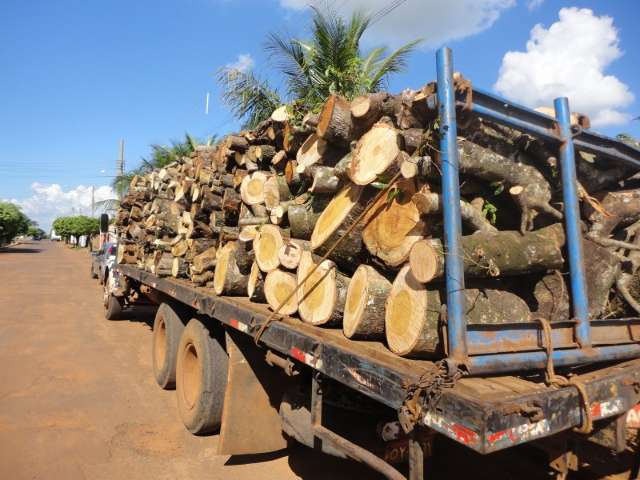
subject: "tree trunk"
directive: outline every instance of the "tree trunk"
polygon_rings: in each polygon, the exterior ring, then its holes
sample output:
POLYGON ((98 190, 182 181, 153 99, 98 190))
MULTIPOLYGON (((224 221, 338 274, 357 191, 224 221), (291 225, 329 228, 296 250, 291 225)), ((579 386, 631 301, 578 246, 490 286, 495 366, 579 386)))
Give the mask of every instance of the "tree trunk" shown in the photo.
MULTIPOLYGON (((520 275, 562 268, 565 263, 561 252, 565 242, 563 225, 558 223, 523 235, 514 231, 501 231, 493 234, 480 232, 462 237, 463 262, 465 275, 473 277, 491 277, 520 275)), ((436 239, 418 241, 412 249, 409 260, 413 277, 420 282, 426 283, 443 277, 445 260, 444 247, 441 241, 436 239)))
POLYGON ((384 340, 385 328, 385 304, 391 288, 391 283, 371 266, 362 264, 356 270, 350 281, 345 304, 343 322, 343 331, 346 338, 373 340, 384 340))
MULTIPOLYGON (((441 296, 439 290, 428 290, 413 278, 407 265, 401 269, 393 283, 386 305, 385 320, 385 327, 387 343, 391 351, 401 356, 422 357, 433 357, 444 353, 438 326, 442 310, 441 296)), ((530 321, 530 312, 525 302, 518 296, 506 291, 465 289, 466 317, 468 324, 497 324, 530 321)))
POLYGON ((190 267, 192 274, 201 274, 206 271, 215 269, 216 264, 217 254, 217 250, 215 247, 211 247, 200 254, 194 256, 190 267))

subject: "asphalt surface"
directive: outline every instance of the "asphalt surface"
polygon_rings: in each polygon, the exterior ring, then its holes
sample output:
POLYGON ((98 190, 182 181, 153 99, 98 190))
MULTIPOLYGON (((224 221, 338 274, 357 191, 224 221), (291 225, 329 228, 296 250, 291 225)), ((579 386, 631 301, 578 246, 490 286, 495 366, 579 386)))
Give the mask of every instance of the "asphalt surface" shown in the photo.
MULTIPOLYGON (((58 243, 43 241, 0 249, 0 479, 110 479, 232 479, 249 480, 272 479, 325 479, 378 478, 373 472, 353 462, 330 457, 300 446, 271 454, 233 457, 216 455, 218 436, 194 437, 182 426, 176 409, 174 392, 161 390, 153 380, 150 353, 152 313, 132 315, 122 321, 108 321, 103 318, 102 289, 96 280, 90 279, 90 258, 86 250, 75 250, 58 243)), ((515 448, 486 457, 474 454, 464 447, 442 440, 427 465, 427 478, 519 479, 550 478, 545 456, 531 448, 515 448)), ((618 459, 605 450, 596 450, 588 455, 591 466, 574 478, 628 478, 629 455, 618 459)))

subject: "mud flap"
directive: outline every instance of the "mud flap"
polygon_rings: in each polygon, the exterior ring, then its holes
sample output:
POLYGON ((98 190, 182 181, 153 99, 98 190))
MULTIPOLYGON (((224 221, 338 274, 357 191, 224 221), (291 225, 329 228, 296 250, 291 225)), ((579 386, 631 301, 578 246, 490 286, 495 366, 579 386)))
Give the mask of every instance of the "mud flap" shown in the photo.
POLYGON ((290 381, 280 368, 270 367, 264 360, 265 350, 256 347, 251 338, 238 332, 229 330, 226 334, 226 345, 229 356, 228 378, 224 401, 218 451, 219 455, 232 455, 266 453, 286 448, 287 442, 282 433, 282 425, 278 411, 283 393, 290 381))

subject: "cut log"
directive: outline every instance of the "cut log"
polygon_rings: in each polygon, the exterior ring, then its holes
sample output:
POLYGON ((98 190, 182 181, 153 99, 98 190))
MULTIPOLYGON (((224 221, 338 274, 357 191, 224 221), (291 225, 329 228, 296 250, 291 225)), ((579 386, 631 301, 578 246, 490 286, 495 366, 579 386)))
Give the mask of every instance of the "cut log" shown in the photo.
POLYGON ((303 250, 310 250, 310 243, 303 240, 295 239, 290 239, 281 246, 279 253, 279 260, 282 267, 289 270, 295 270, 299 265, 303 250))
POLYGON ((341 182, 339 177, 336 175, 335 168, 326 166, 314 166, 310 168, 313 181, 309 191, 315 194, 320 193, 329 193, 333 194, 339 190, 341 182))
POLYGON ((460 150, 460 171, 467 174, 486 180, 503 182, 522 211, 520 230, 524 232, 533 228, 533 221, 538 212, 543 212, 557 219, 562 219, 562 214, 549 204, 552 196, 550 186, 538 169, 527 164, 516 162, 493 151, 466 140, 462 140, 458 142, 460 150))
POLYGON ((217 295, 238 296, 246 296, 249 276, 241 273, 236 262, 236 245, 232 241, 223 246, 218 255, 213 281, 213 289, 217 295))
POLYGON ((298 309, 297 295, 294 293, 296 288, 296 277, 294 274, 275 269, 267 274, 264 283, 264 287, 265 297, 270 308, 275 312, 282 315, 293 315, 298 309))
POLYGON ((584 204, 584 210, 592 224, 589 232, 598 237, 605 238, 609 236, 617 227, 629 225, 636 222, 640 219, 640 190, 626 190, 614 192, 604 193, 595 196, 600 203, 602 211, 595 210, 592 206, 587 203, 584 204))
POLYGON ((279 257, 279 252, 285 240, 289 236, 283 234, 282 230, 278 227, 274 225, 263 225, 259 230, 253 242, 253 248, 255 255, 256 262, 262 271, 267 273, 277 269, 280 264, 279 257))
POLYGON ((188 264, 183 258, 178 257, 174 257, 173 260, 171 274, 174 278, 183 278, 187 276, 188 264))
MULTIPOLYGON (((430 357, 444 354, 439 324, 442 308, 439 290, 428 290, 412 277, 408 265, 401 269, 393 283, 387 300, 385 316, 385 328, 387 343, 391 351, 401 356, 430 357)), ((531 315, 529 309, 525 302, 518 296, 506 291, 467 289, 464 293, 466 305, 466 316, 468 324, 492 324, 529 322, 531 315)))
POLYGON ((270 118, 275 122, 282 123, 286 122, 289 118, 289 115, 287 109, 287 105, 282 105, 274 110, 271 115, 270 118))
POLYGON ((234 189, 230 188, 226 188, 223 195, 222 206, 224 213, 224 217, 226 225, 232 225, 237 224, 238 219, 240 211, 240 207, 242 203, 242 199, 234 189))
POLYGON ((344 97, 332 93, 326 101, 320 114, 317 129, 317 135, 326 141, 344 147, 348 147, 352 139, 352 128, 350 104, 344 97))
MULTIPOLYGON (((462 237, 463 261, 465 275, 473 277, 488 277, 520 275, 562 268, 564 264, 562 249, 565 243, 564 230, 561 224, 556 224, 523 234, 515 231, 501 231, 493 234, 480 232, 462 237)), ((418 241, 411 252, 409 260, 413 277, 424 284, 443 276, 445 259, 444 248, 441 241, 436 239, 418 241)))
POLYGON ((352 156, 349 174, 352 181, 357 185, 367 185, 373 182, 380 176, 385 174, 389 176, 389 170, 396 166, 399 170, 399 166, 396 162, 400 151, 399 136, 395 128, 387 123, 380 122, 375 124, 372 128, 359 139, 352 156))
POLYGON ((255 261, 252 265, 249 277, 247 288, 248 295, 249 299, 253 302, 260 303, 265 303, 266 299, 264 289, 264 282, 265 276, 258 266, 255 261))
POLYGON ((215 247, 211 247, 199 254, 198 254, 193 257, 192 263, 190 268, 192 273, 201 274, 206 271, 215 269, 216 264, 217 254, 217 250, 215 247))
POLYGON ((391 283, 371 266, 362 264, 356 270, 349 283, 344 311, 343 324, 343 332, 347 338, 373 340, 379 340, 384 339, 385 317, 385 304, 391 288, 391 283))
POLYGON ((239 271, 244 275, 248 275, 255 260, 255 254, 253 250, 253 239, 244 240, 239 238, 236 242, 235 253, 235 260, 239 271))
POLYGON ((335 264, 328 260, 324 260, 315 271, 311 272, 317 266, 310 251, 303 251, 300 260, 297 273, 297 281, 301 286, 298 291, 298 312, 302 320, 313 325, 319 325, 334 326, 340 323, 343 315, 349 281, 347 277, 337 272, 335 264), (302 282, 310 274, 308 280, 302 282))
POLYGON ((206 284, 212 281, 214 277, 214 273, 212 270, 208 270, 200 274, 191 274, 190 278, 191 282, 197 286, 201 286, 206 284))
POLYGON ((240 188, 241 197, 243 202, 248 205, 264 204, 264 185, 268 177, 265 173, 258 171, 250 175, 245 177, 242 182, 240 188))
POLYGON ((371 126, 383 116, 392 114, 392 111, 385 111, 387 102, 391 96, 385 92, 376 92, 376 93, 360 96, 353 99, 350 108, 353 122, 357 122, 364 130, 371 126))
MULTIPOLYGON (((463 200, 460 200, 461 217, 467 226, 474 230, 489 233, 494 233, 498 231, 489 221, 480 210, 463 200)), ((412 200, 421 214, 425 215, 442 214, 442 194, 420 191, 413 196, 412 200)))
POLYGON ((380 197, 367 214, 363 222, 365 226, 362 233, 362 239, 368 251, 382 260, 388 266, 397 267, 407 261, 412 245, 424 236, 425 225, 420 217, 420 213, 412 198, 421 186, 413 180, 400 179, 390 190, 392 198, 389 202, 389 195, 380 197))
POLYGON ((189 245, 188 240, 180 238, 171 248, 171 254, 175 257, 184 257, 189 250, 189 245))
POLYGON ((332 199, 317 220, 311 238, 311 246, 313 250, 322 255, 335 245, 339 238, 344 238, 331 254, 332 259, 342 266, 354 270, 358 263, 358 259, 362 250, 362 240, 361 236, 363 225, 362 221, 345 237, 347 231, 354 223, 364 210, 370 198, 368 194, 363 194, 364 187, 354 185, 348 185, 332 199))
POLYGON ((153 264, 151 273, 157 276, 162 277, 172 276, 173 260, 174 257, 169 253, 166 253, 159 251, 155 251, 153 258, 153 264))

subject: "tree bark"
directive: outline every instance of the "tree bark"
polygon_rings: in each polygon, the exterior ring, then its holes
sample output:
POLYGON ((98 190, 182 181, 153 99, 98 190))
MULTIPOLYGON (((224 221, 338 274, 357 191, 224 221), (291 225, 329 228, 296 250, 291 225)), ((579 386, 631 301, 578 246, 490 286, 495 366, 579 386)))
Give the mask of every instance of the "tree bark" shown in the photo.
POLYGON ((223 246, 218 256, 216 267, 214 272, 213 285, 214 290, 217 295, 238 296, 246 296, 249 276, 241 273, 236 262, 236 247, 235 243, 231 242, 223 246))
POLYGON ((391 283, 371 266, 362 264, 356 270, 350 281, 345 304, 343 322, 343 331, 346 338, 372 340, 383 340, 385 333, 385 306, 391 287, 391 283))
MULTIPOLYGON (((562 251, 565 242, 564 229, 560 223, 534 231, 528 232, 523 235, 514 231, 501 231, 493 234, 480 232, 462 237, 463 263, 465 275, 483 278, 519 275, 558 269, 564 266, 562 251)), ((418 241, 410 254, 409 260, 413 277, 423 283, 429 282, 443 277, 445 258, 444 247, 441 241, 436 239, 418 241)))
POLYGON ((249 298, 252 302, 261 303, 265 303, 266 299, 264 289, 264 284, 265 276, 258 266, 255 261, 252 265, 251 270, 249 276, 247 289, 249 298))
POLYGON ((352 138, 352 126, 350 106, 349 102, 344 98, 338 95, 332 94, 326 101, 320 114, 317 129, 317 135, 326 141, 345 148, 348 148, 352 138))

